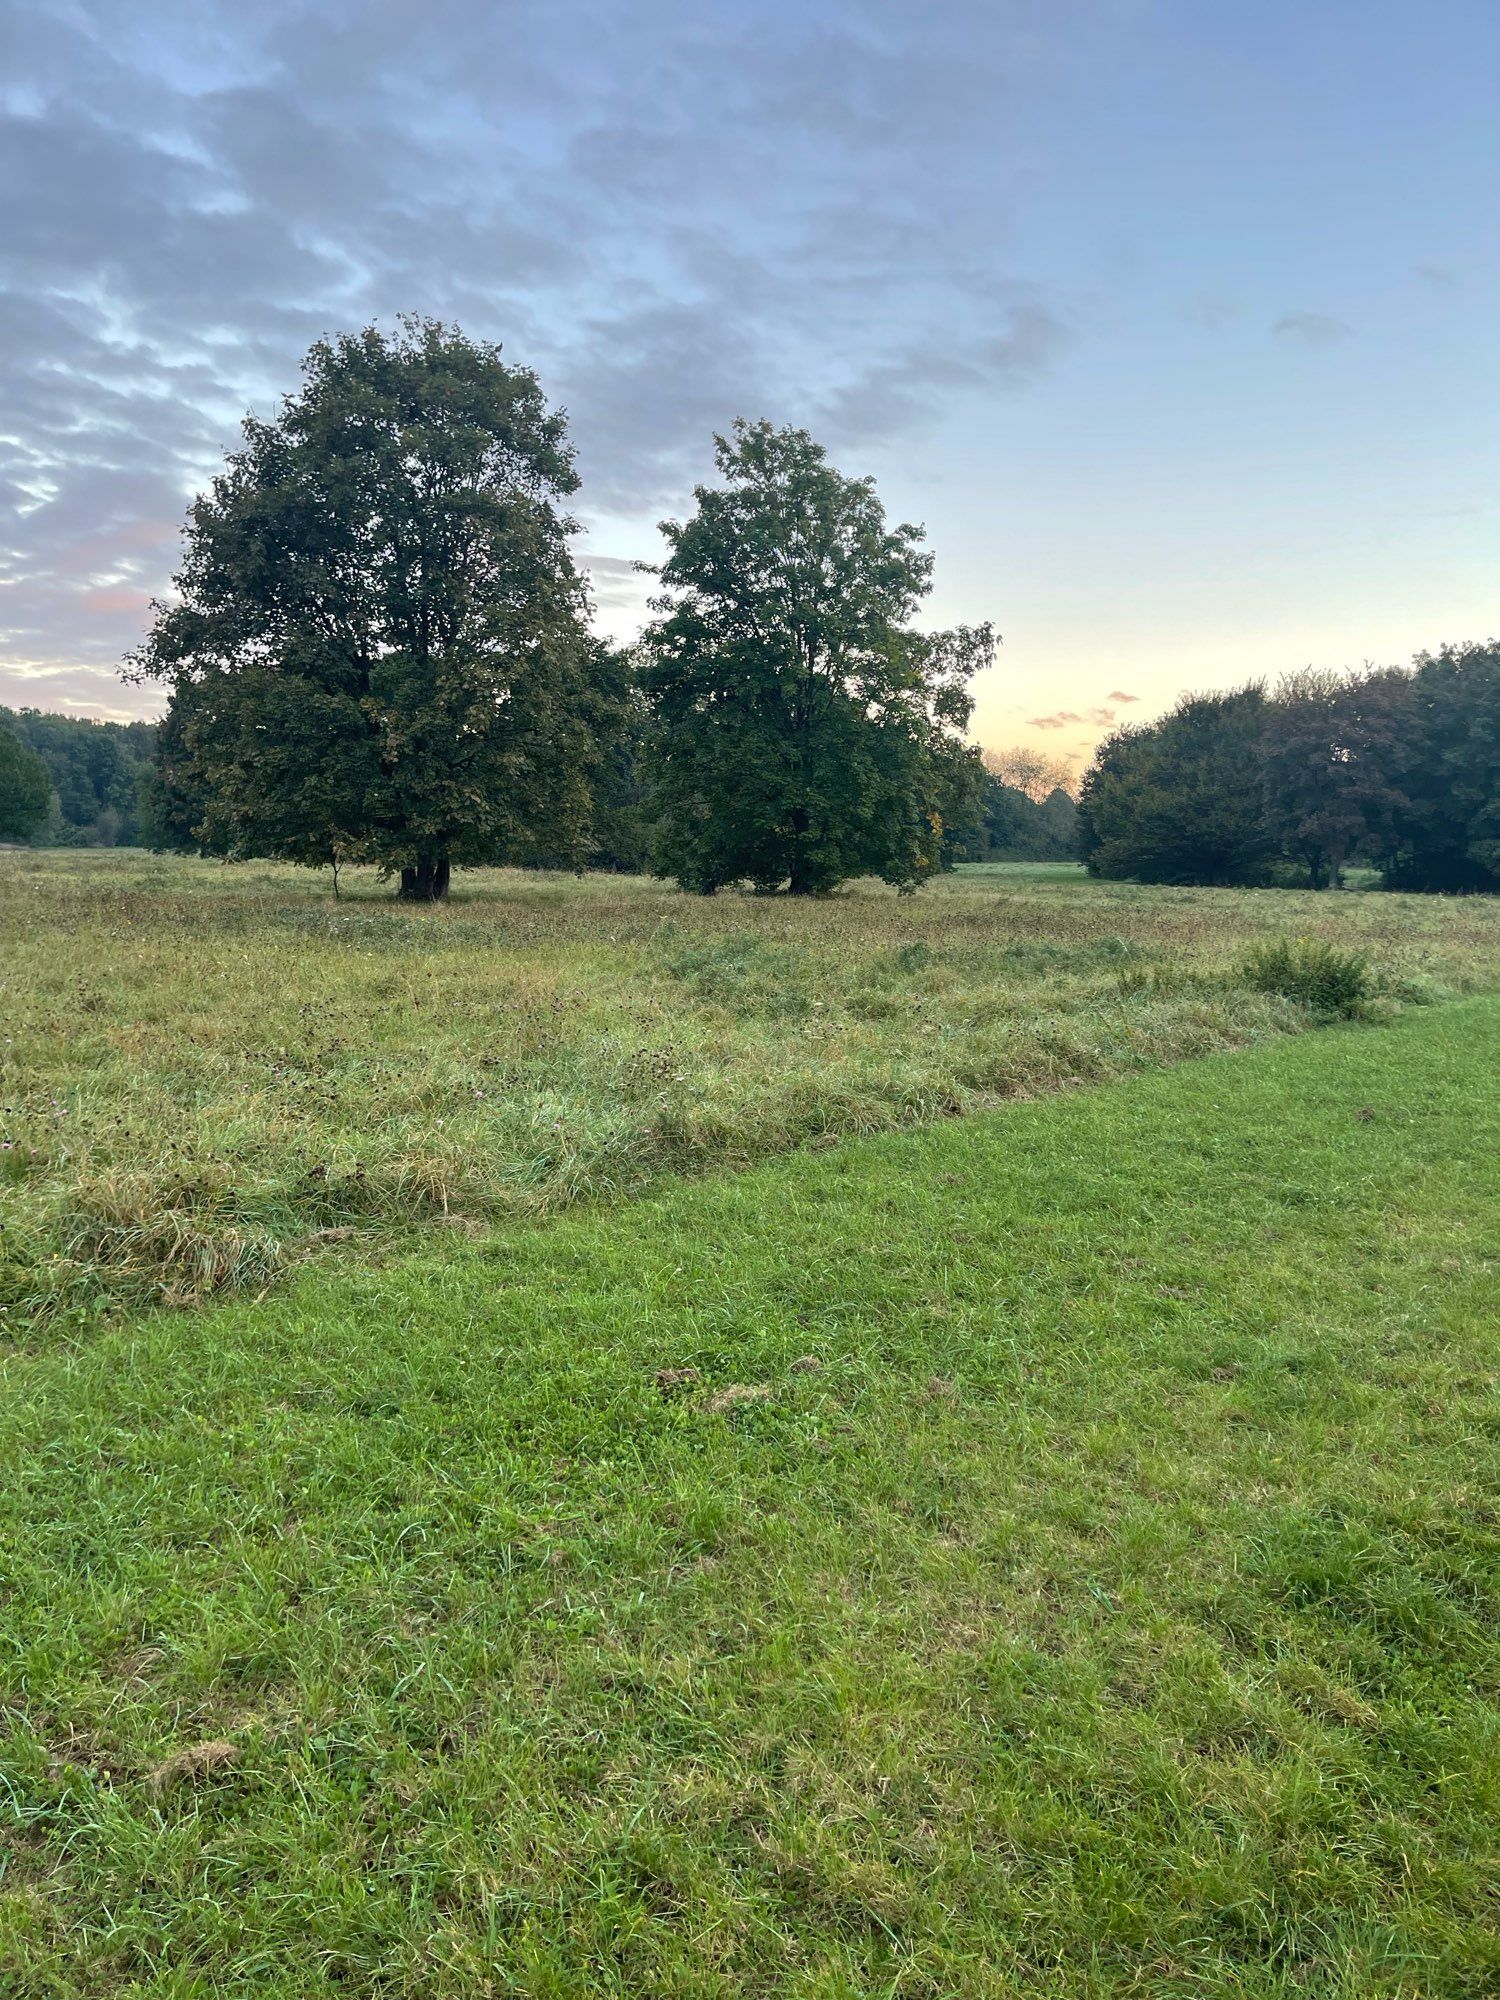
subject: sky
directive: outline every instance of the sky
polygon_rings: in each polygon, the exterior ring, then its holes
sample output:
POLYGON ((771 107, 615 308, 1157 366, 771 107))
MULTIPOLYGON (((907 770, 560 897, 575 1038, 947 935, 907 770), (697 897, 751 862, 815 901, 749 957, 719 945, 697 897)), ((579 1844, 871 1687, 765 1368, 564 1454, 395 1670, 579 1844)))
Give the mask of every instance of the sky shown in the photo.
POLYGON ((926 623, 992 620, 1005 642, 976 688, 975 737, 1083 760, 1112 725, 1158 713, 1180 693, 1306 666, 1354 666, 1500 630, 1500 4, 1495 0, 481 0, 5 1, 0 28, 0 701, 103 716, 151 713, 160 696, 115 678, 175 568, 186 504, 233 445, 245 411, 271 416, 317 336, 414 311, 450 319, 532 368, 568 414, 583 484, 576 505, 601 628, 623 639, 640 627, 662 517, 681 517, 712 468, 712 436, 740 415, 808 426, 847 473, 874 475, 891 516, 926 524, 937 567, 926 623))

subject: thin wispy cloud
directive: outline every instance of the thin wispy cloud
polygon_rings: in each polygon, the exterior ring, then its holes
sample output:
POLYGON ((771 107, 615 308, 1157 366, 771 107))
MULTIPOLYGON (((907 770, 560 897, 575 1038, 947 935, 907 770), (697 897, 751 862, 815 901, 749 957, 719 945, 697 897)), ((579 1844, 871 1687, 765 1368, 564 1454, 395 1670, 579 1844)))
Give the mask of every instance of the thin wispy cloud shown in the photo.
POLYGON ((1027 718, 1027 727, 1045 730, 1057 730, 1075 725, 1106 726, 1116 720, 1116 710, 1111 707, 1100 706, 1081 712, 1064 710, 1043 716, 1027 718))
POLYGON ((1310 347, 1324 347, 1337 344, 1352 337, 1355 329, 1341 318, 1320 312, 1298 311, 1285 314, 1274 323, 1273 332, 1281 338, 1310 347))

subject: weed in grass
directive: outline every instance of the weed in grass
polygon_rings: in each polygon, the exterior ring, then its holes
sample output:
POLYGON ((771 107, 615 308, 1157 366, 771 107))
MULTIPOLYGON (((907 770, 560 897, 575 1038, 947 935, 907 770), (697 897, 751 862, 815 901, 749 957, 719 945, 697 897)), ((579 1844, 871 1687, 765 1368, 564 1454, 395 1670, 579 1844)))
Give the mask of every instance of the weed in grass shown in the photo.
POLYGON ((1299 1002, 1323 1019, 1351 1019, 1358 1016, 1372 993, 1374 985, 1370 961, 1363 952, 1340 950, 1323 939, 1281 939, 1256 945, 1247 956, 1244 967, 1246 983, 1257 990, 1274 993, 1299 1002))

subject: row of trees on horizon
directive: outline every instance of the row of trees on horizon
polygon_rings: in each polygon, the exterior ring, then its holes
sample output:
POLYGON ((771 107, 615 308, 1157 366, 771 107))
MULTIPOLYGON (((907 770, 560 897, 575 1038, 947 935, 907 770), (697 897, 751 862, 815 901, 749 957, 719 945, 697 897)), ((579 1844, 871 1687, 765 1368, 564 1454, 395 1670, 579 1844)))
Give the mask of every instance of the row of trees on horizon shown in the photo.
MULTIPOLYGON (((955 826, 949 853, 968 861, 1086 860, 1095 874, 1159 882, 1285 882, 1332 888, 1351 863, 1380 869, 1392 887, 1478 891, 1497 887, 1496 818, 1496 649, 1449 647, 1407 669, 1376 669, 1345 675, 1308 671, 1286 676, 1272 692, 1257 682, 1225 693, 1186 695, 1165 718, 1121 733, 1101 746, 1078 808, 1068 764, 1023 746, 982 752, 983 775, 969 815, 955 826)), ((159 824, 155 724, 126 724, 0 707, 0 836, 39 846, 198 846, 192 829, 159 824)), ((588 866, 640 873, 653 865, 654 830, 645 786, 647 711, 636 702, 612 741, 595 785, 588 866)))
POLYGON ((614 649, 593 634, 566 506, 579 483, 562 413, 549 408, 534 375, 440 322, 415 319, 317 343, 274 421, 245 420, 242 444, 190 513, 182 569, 126 675, 165 687, 168 711, 155 730, 0 713, 0 834, 122 841, 313 865, 375 864, 414 901, 444 896, 454 867, 498 863, 655 870, 702 894, 734 883, 804 896, 873 874, 907 891, 957 859, 1082 857, 1096 874, 1165 882, 1337 881, 1349 861, 1374 861, 1399 886, 1463 890, 1499 887, 1500 655, 1493 646, 1451 648, 1406 670, 1292 677, 1279 686, 1186 697, 1160 721, 1122 731, 1101 746, 1076 804, 1063 772, 1024 752, 984 755, 966 740, 973 676, 995 656, 990 626, 918 629, 933 564, 918 526, 888 523, 872 481, 845 478, 804 430, 741 421, 716 444, 717 483, 696 487, 690 518, 668 522, 651 623, 635 647, 614 649), (131 811, 145 735, 150 770, 131 811))
POLYGON ((1500 643, 1451 645, 1419 658, 1411 669, 1387 668, 1340 674, 1308 670, 1286 676, 1273 691, 1257 681, 1226 692, 1186 695, 1159 721, 1120 732, 1101 745, 1083 783, 1079 807, 1081 856, 1096 875, 1160 883, 1256 884, 1279 880, 1334 888, 1351 862, 1374 866, 1390 888, 1457 893, 1500 891, 1500 643))
POLYGON ((150 843, 150 790, 155 759, 156 725, 145 720, 126 723, 0 706, 0 838, 24 841, 38 847, 130 847, 150 843))
MULTIPOLYGON (((0 705, 0 838, 37 848, 145 847, 201 849, 191 830, 160 824, 155 722, 142 720, 125 723, 0 705)), ((1079 824, 1069 763, 1022 746, 982 750, 983 773, 977 813, 964 829, 962 859, 978 861, 1077 860, 1079 824)), ((612 742, 595 786, 589 868, 645 873, 653 862, 653 829, 644 789, 641 729, 647 720, 636 706, 633 729, 622 728, 612 742)))

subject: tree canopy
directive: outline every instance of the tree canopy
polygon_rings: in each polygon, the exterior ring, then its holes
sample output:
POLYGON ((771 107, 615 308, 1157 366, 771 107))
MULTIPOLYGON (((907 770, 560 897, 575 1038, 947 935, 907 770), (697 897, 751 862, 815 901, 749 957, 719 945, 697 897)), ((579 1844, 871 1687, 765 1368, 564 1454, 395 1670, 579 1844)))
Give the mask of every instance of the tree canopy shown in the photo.
POLYGON ((1030 745, 1011 745, 984 748, 981 760, 987 773, 1009 789, 1021 792, 1039 805, 1059 792, 1070 799, 1076 790, 1073 761, 1065 756, 1051 755, 1030 745))
POLYGON ((1500 641, 1452 646, 1418 657, 1395 732, 1398 797, 1393 805, 1389 843, 1383 851, 1388 882, 1397 887, 1452 892, 1500 889, 1500 641))
POLYGON ((976 861, 1076 861, 1079 851, 1079 818, 1077 804, 1067 790, 1057 787, 1039 801, 1026 792, 985 770, 977 816, 964 844, 964 859, 976 861))
POLYGON ((43 761, 9 728, 0 723, 0 839, 23 839, 35 831, 46 817, 52 794, 51 781, 43 761))
POLYGON ((975 809, 964 839, 963 858, 974 861, 1038 861, 1077 860, 1079 853, 1079 817, 1073 791, 1071 762, 1022 745, 984 748, 981 754, 983 777, 975 809))
POLYGON ((697 487, 692 518, 662 524, 669 549, 640 681, 655 718, 651 770, 659 871, 702 893, 739 880, 800 895, 826 891, 856 873, 873 873, 907 889, 941 864, 948 822, 971 811, 978 787, 977 754, 961 741, 971 706, 967 683, 993 652, 989 627, 922 634, 910 622, 930 588, 931 560, 914 525, 888 526, 872 481, 842 476, 805 430, 741 421, 715 445, 722 485, 697 487))
POLYGON ((1391 671, 1346 675, 1310 669, 1284 677, 1266 705, 1261 750, 1269 829, 1284 854, 1305 864, 1313 888, 1335 885, 1350 856, 1388 852, 1395 812, 1404 799, 1399 787, 1401 719, 1409 697, 1409 676, 1391 671))
POLYGON ((559 505, 578 485, 562 415, 548 409, 534 374, 505 364, 499 350, 432 321, 407 319, 393 336, 372 328, 312 347, 301 387, 272 422, 246 419, 243 444, 191 511, 176 604, 162 606, 133 670, 170 688, 156 807, 163 826, 210 849, 314 864, 359 858, 401 875, 402 894, 423 900, 446 892, 451 865, 587 852, 598 684, 584 588, 568 551, 574 524, 559 505))
POLYGON ((1411 670, 1369 668, 1345 675, 1307 671, 1286 676, 1269 695, 1260 682, 1220 695, 1190 695, 1157 722, 1119 732, 1101 745, 1082 789, 1083 850, 1092 872, 1147 881, 1220 883, 1266 881, 1274 868, 1302 871, 1313 888, 1336 886, 1351 860, 1379 867, 1389 887, 1460 892, 1500 890, 1500 643, 1457 645, 1419 656, 1411 670))
POLYGON ((1267 703, 1262 685, 1254 683, 1224 694, 1185 695, 1167 715, 1152 725, 1119 731, 1101 745, 1083 783, 1079 803, 1084 857, 1095 874, 1132 877, 1145 882, 1232 884, 1262 880, 1277 848, 1267 817, 1261 743, 1267 703))
POLYGON ((135 844, 140 837, 139 794, 151 767, 156 726, 146 721, 124 723, 44 712, 34 708, 12 709, 0 707, 0 729, 9 729, 42 761, 52 791, 42 820, 31 835, 32 844, 110 846, 135 844))

